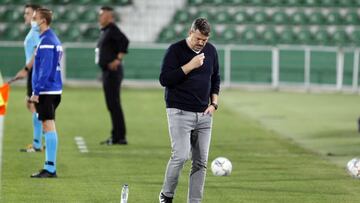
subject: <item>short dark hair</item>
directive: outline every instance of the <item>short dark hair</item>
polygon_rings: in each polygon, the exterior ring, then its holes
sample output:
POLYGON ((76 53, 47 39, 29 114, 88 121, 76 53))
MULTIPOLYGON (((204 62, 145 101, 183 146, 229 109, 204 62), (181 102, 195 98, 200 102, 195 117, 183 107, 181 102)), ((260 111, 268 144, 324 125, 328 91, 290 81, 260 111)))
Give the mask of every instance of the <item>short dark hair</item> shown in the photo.
POLYGON ((114 9, 112 7, 108 6, 103 6, 99 9, 102 10, 107 11, 111 11, 111 13, 114 9))
POLYGON ((207 19, 205 18, 200 18, 202 17, 195 19, 192 24, 191 26, 191 30, 194 31, 199 30, 201 33, 202 34, 206 36, 209 36, 211 30, 210 25, 207 19))
POLYGON ((40 15, 42 19, 43 17, 46 21, 48 26, 49 25, 50 25, 52 21, 52 11, 48 9, 44 8, 39 8, 35 11, 38 12, 40 15))
POLYGON ((41 8, 41 6, 36 4, 27 4, 23 7, 28 8, 32 8, 33 11, 35 11, 40 8, 41 8))

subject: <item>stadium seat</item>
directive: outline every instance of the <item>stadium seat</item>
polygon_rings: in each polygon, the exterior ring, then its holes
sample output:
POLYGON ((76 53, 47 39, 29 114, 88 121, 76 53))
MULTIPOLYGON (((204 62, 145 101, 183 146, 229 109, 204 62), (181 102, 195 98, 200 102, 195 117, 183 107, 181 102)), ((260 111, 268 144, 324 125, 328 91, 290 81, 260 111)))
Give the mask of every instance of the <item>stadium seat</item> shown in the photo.
POLYGON ((339 45, 343 45, 347 43, 348 42, 348 38, 347 33, 343 30, 339 30, 335 31, 332 35, 332 40, 334 44, 339 45))
POLYGON ((276 24, 287 24, 288 22, 288 18, 287 14, 283 11, 278 11, 276 12, 271 16, 272 20, 273 23, 276 24))
POLYGON ((291 18, 292 23, 297 25, 301 25, 306 23, 307 21, 306 17, 304 13, 305 12, 298 11, 294 13, 290 16, 291 18))
POLYGON ((321 30, 317 31, 314 35, 314 43, 323 45, 327 45, 330 41, 330 37, 327 31, 325 30, 321 30))
POLYGON ((188 3, 191 5, 200 5, 204 3, 204 0, 188 0, 188 3))
POLYGON ((248 21, 248 16, 246 12, 244 11, 239 11, 235 13, 233 17, 234 22, 237 24, 243 24, 248 21))
POLYGON ((321 0, 305 0, 304 3, 305 6, 311 7, 320 6, 321 4, 321 0))
POLYGON ((86 10, 80 15, 79 19, 84 22, 95 22, 97 21, 98 13, 95 9, 88 9, 86 10))
POLYGON ((251 44, 255 43, 256 40, 257 42, 258 36, 258 35, 255 29, 256 28, 251 27, 247 27, 241 34, 241 40, 242 42, 247 44, 251 44))
POLYGON ((319 12, 314 12, 310 14, 308 18, 308 22, 309 24, 320 25, 324 24, 324 16, 319 12))
POLYGON ((255 23, 259 24, 263 24, 267 22, 268 21, 268 17, 266 13, 263 11, 258 11, 254 13, 253 16, 252 21, 255 23))
POLYGON ((360 0, 354 0, 354 6, 360 6, 360 0))
POLYGON ((22 13, 16 9, 6 9, 2 16, 1 15, 1 19, 0 21, 5 22, 18 22, 22 21, 23 17, 22 19, 22 13))
POLYGON ((340 14, 338 12, 334 11, 332 12, 330 12, 327 16, 326 14, 327 23, 330 24, 334 25, 341 24, 342 20, 340 14))
POLYGON ((62 40, 66 41, 67 42, 75 42, 80 40, 81 38, 81 32, 79 26, 75 25, 71 25, 73 26, 69 26, 67 30, 66 29, 62 36, 62 40))
POLYGON ((174 26, 169 26, 165 28, 160 34, 158 40, 160 42, 169 42, 173 40, 177 35, 176 31, 174 26))
POLYGON ((132 4, 132 0, 114 0, 115 5, 116 4, 123 5, 127 5, 132 4))
POLYGON ((279 39, 278 39, 281 44, 293 44, 295 41, 295 34, 291 28, 287 28, 283 30, 279 35, 279 39))
POLYGON ((250 3, 250 4, 254 6, 264 6, 264 4, 263 0, 252 0, 248 2, 250 3))
POLYGON ((360 24, 359 20, 359 16, 358 16, 357 12, 353 11, 351 12, 346 13, 343 19, 344 23, 350 25, 356 25, 360 24))
POLYGON ((312 41, 312 37, 311 32, 307 29, 303 29, 299 31, 296 35, 296 42, 300 43, 301 44, 310 44, 312 41))
POLYGON ((236 30, 232 27, 228 27, 230 28, 225 29, 223 33, 222 32, 222 36, 225 42, 229 43, 234 42, 234 39, 235 41, 237 37, 237 33, 236 30))
POLYGON ((277 6, 281 6, 285 3, 282 3, 285 1, 279 0, 268 0, 268 4, 271 6, 275 6, 273 7, 277 6))
POLYGON ((247 0, 228 0, 230 4, 237 5, 243 5, 247 3, 247 0))
POLYGON ((351 42, 352 42, 357 45, 360 45, 360 30, 356 30, 352 32, 350 36, 351 40, 351 42))
POLYGON ((187 11, 183 10, 178 10, 175 15, 174 18, 174 22, 177 23, 185 23, 189 22, 190 16, 190 15, 187 11))
POLYGON ((66 22, 72 22, 78 20, 80 13, 76 11, 72 10, 69 8, 68 10, 64 11, 58 19, 58 20, 66 22))
POLYGON ((194 16, 195 18, 202 17, 208 19, 210 22, 212 20, 212 16, 210 12, 206 10, 203 10, 201 11, 194 15, 196 16, 194 16))
POLYGON ((231 18, 228 12, 226 11, 219 11, 221 12, 217 12, 214 16, 214 22, 217 23, 222 24, 231 23, 231 18))
POLYGON ((266 30, 265 28, 265 31, 261 33, 261 36, 262 40, 265 44, 269 44, 273 45, 277 43, 277 34, 275 30, 276 29, 271 28, 267 28, 266 30))
POLYGON ((23 38, 21 30, 20 31, 19 26, 13 26, 10 25, 6 26, 2 34, 2 38, 7 41, 12 41, 23 40, 23 38))
POLYGON ((338 5, 344 7, 348 7, 355 6, 352 1, 353 0, 338 0, 338 5))
POLYGON ((98 27, 94 26, 89 26, 91 27, 86 28, 83 34, 83 41, 92 41, 97 40, 100 34, 100 31, 98 27))
POLYGON ((335 0, 321 0, 322 7, 323 6, 328 7, 332 7, 337 6, 337 1, 335 0))

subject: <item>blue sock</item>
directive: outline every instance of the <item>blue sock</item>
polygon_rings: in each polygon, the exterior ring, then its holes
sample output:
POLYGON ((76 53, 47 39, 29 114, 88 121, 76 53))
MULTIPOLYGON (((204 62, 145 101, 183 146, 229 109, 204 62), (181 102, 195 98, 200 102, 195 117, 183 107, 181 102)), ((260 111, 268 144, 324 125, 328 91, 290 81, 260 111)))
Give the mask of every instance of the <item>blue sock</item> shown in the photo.
POLYGON ((35 111, 32 116, 33 124, 33 147, 39 149, 41 148, 42 144, 42 123, 39 119, 38 121, 38 115, 35 111))
POLYGON ((46 147, 45 152, 46 158, 44 166, 44 170, 45 169, 52 173, 56 171, 56 163, 57 145, 57 135, 56 131, 50 131, 45 133, 45 139, 46 147))

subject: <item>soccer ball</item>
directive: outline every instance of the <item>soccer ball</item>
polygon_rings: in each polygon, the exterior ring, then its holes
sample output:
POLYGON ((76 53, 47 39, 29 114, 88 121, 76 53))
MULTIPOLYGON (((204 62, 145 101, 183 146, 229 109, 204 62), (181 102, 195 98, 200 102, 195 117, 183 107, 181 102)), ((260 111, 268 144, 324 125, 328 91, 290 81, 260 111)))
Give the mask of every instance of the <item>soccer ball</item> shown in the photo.
POLYGON ((223 157, 219 157, 214 160, 213 160, 211 164, 211 168, 213 175, 218 176, 227 176, 231 174, 232 169, 232 165, 230 161, 227 158, 223 157))
POLYGON ((355 178, 360 178, 360 159, 358 158, 354 158, 350 160, 347 164, 347 170, 349 174, 355 178))

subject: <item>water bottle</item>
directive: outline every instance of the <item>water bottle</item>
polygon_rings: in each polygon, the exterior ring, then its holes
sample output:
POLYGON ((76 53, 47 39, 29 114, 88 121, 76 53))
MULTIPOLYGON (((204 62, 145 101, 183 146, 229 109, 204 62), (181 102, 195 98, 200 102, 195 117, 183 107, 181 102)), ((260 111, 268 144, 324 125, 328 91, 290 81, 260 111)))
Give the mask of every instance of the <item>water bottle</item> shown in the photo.
POLYGON ((128 201, 128 197, 129 189, 127 184, 124 184, 122 188, 121 196, 121 200, 120 203, 127 203, 128 201))

